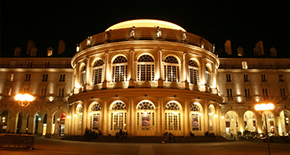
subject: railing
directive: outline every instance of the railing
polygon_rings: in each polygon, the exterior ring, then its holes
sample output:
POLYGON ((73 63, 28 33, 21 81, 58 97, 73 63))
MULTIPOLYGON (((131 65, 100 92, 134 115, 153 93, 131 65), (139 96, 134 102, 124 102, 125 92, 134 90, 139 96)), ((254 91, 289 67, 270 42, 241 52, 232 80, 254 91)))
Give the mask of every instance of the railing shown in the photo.
POLYGON ((25 64, 13 64, 15 65, 7 64, 0 64, 0 68, 72 68, 70 64, 51 64, 48 66, 44 64, 35 64, 31 65, 25 64))
POLYGON ((163 41, 180 42, 189 44, 205 48, 205 49, 210 51, 213 52, 213 46, 210 42, 203 38, 194 34, 177 30, 174 30, 165 28, 161 28, 162 33, 162 37, 158 37, 156 31, 158 30, 155 28, 146 28, 138 27, 140 28, 135 28, 135 36, 130 38, 130 34, 131 28, 127 28, 115 30, 104 32, 91 36, 90 42, 89 46, 87 43, 88 39, 83 40, 79 45, 79 51, 81 51, 92 46, 93 46, 110 42, 116 42, 132 40, 159 40, 163 41), (183 34, 183 33, 185 33, 186 38, 183 34))
MULTIPOLYGON (((290 69, 290 65, 248 65, 247 69, 290 69)), ((242 66, 243 65, 225 65, 221 64, 219 67, 219 69, 243 69, 242 66)))

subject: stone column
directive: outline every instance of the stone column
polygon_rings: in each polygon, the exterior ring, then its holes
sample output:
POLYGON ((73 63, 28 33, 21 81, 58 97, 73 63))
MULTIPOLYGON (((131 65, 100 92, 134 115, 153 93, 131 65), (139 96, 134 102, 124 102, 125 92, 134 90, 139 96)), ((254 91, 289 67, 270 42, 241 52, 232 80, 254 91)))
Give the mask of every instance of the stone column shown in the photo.
POLYGON ((275 125, 274 123, 275 127, 275 133, 278 135, 282 136, 283 132, 282 134, 282 129, 280 116, 275 116, 275 125))
POLYGON ((34 116, 29 115, 29 119, 28 130, 28 134, 34 134, 35 130, 35 127, 34 122, 35 124, 34 116))
POLYGON ((238 119, 239 119, 238 123, 239 121, 239 130, 237 130, 241 132, 242 130, 244 132, 245 131, 244 126, 244 120, 243 116, 239 116, 238 119))
POLYGON ((9 114, 12 116, 9 116, 9 121, 7 125, 7 132, 16 133, 17 123, 17 118, 19 118, 15 115, 9 114))
POLYGON ((205 63, 205 59, 203 56, 200 60, 200 66, 201 64, 200 69, 200 75, 199 73, 200 77, 200 82, 201 80, 200 84, 201 88, 198 90, 203 91, 205 91, 206 78, 205 74, 205 70, 206 64, 205 63))
POLYGON ((135 115, 134 100, 132 99, 129 100, 129 104, 131 116, 130 120, 131 118, 131 135, 134 136, 136 135, 136 127, 135 123, 136 125, 135 120, 135 115))
POLYGON ((48 114, 47 115, 47 126, 46 133, 45 137, 47 138, 51 138, 53 131, 52 127, 53 129, 53 117, 48 114))
POLYGON ((256 123, 257 131, 260 133, 264 133, 264 129, 262 128, 263 124, 262 122, 266 120, 262 120, 263 118, 261 114, 257 113, 255 113, 256 117, 257 117, 256 120, 257 122, 256 123))
POLYGON ((165 122, 165 118, 164 103, 163 98, 158 98, 158 105, 160 105, 160 110, 159 117, 160 115, 159 121, 158 119, 156 123, 159 123, 160 129, 160 133, 159 137, 160 136, 165 132, 165 124, 164 126, 165 122))
POLYGON ((221 109, 219 105, 217 105, 216 109, 217 109, 216 113, 218 117, 216 117, 216 135, 221 135, 221 119, 222 121, 221 116, 221 109))
POLYGON ((107 103, 107 99, 105 99, 107 98, 103 99, 103 106, 102 110, 103 108, 103 114, 102 112, 103 118, 103 122, 102 120, 103 124, 102 123, 103 127, 103 131, 102 131, 105 136, 109 135, 108 134, 109 125, 110 123, 109 124, 108 114, 109 116, 108 109, 109 109, 107 103))
MULTIPOLYGON (((135 76, 134 67, 134 49, 131 49, 130 52, 130 57, 129 61, 130 59, 129 64, 130 62, 129 67, 129 78, 130 76, 129 83, 129 88, 133 88, 134 86, 135 77, 134 74, 135 76)), ((128 80, 127 78, 126 80, 128 80)))
POLYGON ((108 70, 109 65, 108 60, 109 62, 108 58, 109 60, 108 56, 109 56, 107 52, 105 54, 105 60, 104 69, 103 69, 105 74, 102 76, 104 76, 104 80, 102 84, 102 89, 107 89, 107 82, 109 81, 108 77, 109 79, 109 68, 108 70))
POLYGON ((85 86, 85 90, 87 90, 87 88, 91 85, 92 81, 92 75, 91 71, 92 73, 91 67, 91 63, 89 58, 86 58, 86 62, 85 60, 86 64, 86 80, 85 84, 86 82, 85 86))
POLYGON ((164 75, 164 70, 161 68, 163 68, 162 63, 162 50, 158 50, 158 68, 159 76, 158 83, 158 87, 161 88, 163 87, 164 75))
POLYGON ((183 77, 183 81, 185 84, 185 89, 189 89, 189 83, 187 79, 188 73, 187 75, 188 71, 187 73, 188 64, 187 66, 188 63, 186 62, 188 62, 186 58, 186 54, 184 51, 183 56, 183 62, 182 60, 183 64, 182 63, 183 70, 182 68, 183 74, 182 73, 183 77))
POLYGON ((84 135, 87 127, 87 124, 88 120, 87 122, 88 118, 88 109, 87 100, 84 100, 83 103, 83 110, 82 125, 82 135, 84 135))
POLYGON ((204 132, 205 132, 209 131, 209 127, 208 114, 208 103, 206 102, 204 102, 204 132))
POLYGON ((188 104, 188 100, 186 99, 185 98, 184 109, 184 117, 183 115, 184 121, 183 120, 184 124, 184 136, 190 135, 189 134, 189 124, 187 123, 189 123, 188 119, 189 111, 188 107, 189 108, 188 104))

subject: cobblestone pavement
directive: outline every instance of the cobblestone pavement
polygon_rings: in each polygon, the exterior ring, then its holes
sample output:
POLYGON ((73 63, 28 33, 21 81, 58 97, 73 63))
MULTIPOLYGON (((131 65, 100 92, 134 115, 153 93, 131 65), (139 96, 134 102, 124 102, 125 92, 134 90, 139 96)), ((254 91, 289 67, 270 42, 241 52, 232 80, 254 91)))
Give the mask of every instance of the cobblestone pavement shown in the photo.
MULTIPOLYGON (((87 142, 67 141, 56 139, 51 138, 51 139, 36 137, 35 142, 35 150, 0 149, 0 154, 3 155, 70 155, 90 155, 94 154, 103 155, 166 155, 184 155, 182 154, 191 155, 189 154, 196 155, 253 155, 267 155, 267 143, 247 142, 226 142, 204 143, 180 143, 170 144, 168 143, 164 144, 132 143, 128 143, 124 144, 120 143, 101 143, 87 142)), ((290 155, 290 144, 271 143, 271 155, 290 155)))

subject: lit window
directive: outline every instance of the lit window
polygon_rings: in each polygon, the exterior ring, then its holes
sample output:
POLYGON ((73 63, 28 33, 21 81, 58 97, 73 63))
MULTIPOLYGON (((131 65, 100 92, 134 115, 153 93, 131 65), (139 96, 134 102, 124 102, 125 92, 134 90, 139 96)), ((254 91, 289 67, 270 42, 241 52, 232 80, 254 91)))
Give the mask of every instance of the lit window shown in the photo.
POLYGON ((178 62, 176 58, 172 56, 168 56, 165 60, 164 63, 165 61, 164 68, 164 75, 165 81, 174 82, 179 82, 179 66, 178 62))
POLYGON ((127 59, 123 56, 119 56, 113 61, 112 68, 112 82, 117 82, 126 81, 127 79, 127 69, 128 71, 127 63, 127 59))
POLYGON ((211 79, 211 76, 209 68, 206 66, 206 85, 209 87, 211 83, 210 84, 211 80, 210 82, 211 79))
POLYGON ((93 78, 92 80, 93 84, 97 84, 102 82, 102 72, 104 63, 103 60, 98 60, 94 63, 93 70, 93 78))
POLYGON ((248 69, 248 66, 247 61, 242 61, 242 69, 248 69))
POLYGON ((199 71, 198 66, 196 62, 192 60, 191 59, 188 63, 189 67, 189 81, 192 85, 193 84, 197 85, 199 82, 199 71))
POLYGON ((141 56, 138 60, 137 71, 138 76, 137 74, 137 80, 140 81, 154 81, 154 59, 149 55, 145 55, 141 56))

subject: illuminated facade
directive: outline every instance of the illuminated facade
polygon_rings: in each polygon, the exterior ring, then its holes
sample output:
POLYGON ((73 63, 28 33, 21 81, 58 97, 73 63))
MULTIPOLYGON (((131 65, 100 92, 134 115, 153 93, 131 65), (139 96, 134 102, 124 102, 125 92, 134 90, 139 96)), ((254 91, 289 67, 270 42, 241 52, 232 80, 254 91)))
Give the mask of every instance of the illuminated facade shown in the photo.
MULTIPOLYGON (((0 111, 3 123, 3 117, 6 125, 6 131, 17 132, 18 115, 21 110, 13 100, 12 96, 19 92, 27 91, 37 97, 37 101, 25 110, 23 130, 29 133, 40 133, 49 137, 53 134, 83 135, 86 129, 92 130, 99 129, 105 135, 113 135, 122 128, 132 136, 161 136, 167 131, 179 136, 189 135, 191 131, 196 135, 204 135, 205 131, 213 132, 217 135, 238 134, 236 132, 245 130, 263 132, 262 126, 261 115, 253 110, 256 102, 269 101, 275 104, 276 108, 269 117, 269 131, 280 134, 284 132, 289 132, 288 126, 289 112, 289 94, 288 96, 290 73, 288 59, 269 58, 261 60, 260 66, 255 64, 260 62, 253 58, 243 58, 243 49, 237 49, 241 57, 235 58, 218 58, 213 45, 204 38, 187 32, 181 27, 173 23, 157 20, 132 20, 116 24, 108 28, 105 32, 90 36, 77 46, 75 55, 71 58, 58 58, 51 57, 39 58, 35 57, 23 58, 1 58, 1 101, 0 111), (280 66, 275 68, 261 68, 267 63, 280 61, 280 66), (47 63, 61 65, 57 67, 45 67, 47 63), (72 67, 68 66, 65 62, 70 62, 72 67), (39 69, 36 64, 43 64, 39 69), (34 81, 26 81, 27 77, 34 81), (274 83, 276 75, 278 80, 274 83)), ((261 46, 257 46, 256 53, 261 54, 261 46)), ((231 54, 231 49, 226 47, 226 52, 231 54)), ((225 47, 230 46, 230 41, 226 41, 225 47)))

